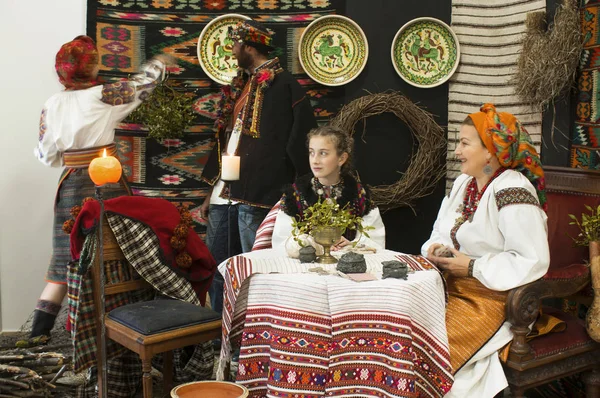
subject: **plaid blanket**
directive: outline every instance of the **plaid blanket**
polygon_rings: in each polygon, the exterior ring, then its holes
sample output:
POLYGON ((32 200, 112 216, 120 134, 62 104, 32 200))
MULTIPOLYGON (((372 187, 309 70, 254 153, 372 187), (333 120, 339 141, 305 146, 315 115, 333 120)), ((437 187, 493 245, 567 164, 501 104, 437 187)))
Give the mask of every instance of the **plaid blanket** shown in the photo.
POLYGON ((450 390, 453 382, 445 324, 445 298, 442 278, 425 258, 387 251, 373 255, 366 255, 368 273, 381 277, 381 261, 398 260, 405 262, 416 272, 406 280, 379 280, 359 283, 336 276, 320 276, 306 271, 316 265, 333 272, 336 265, 302 264, 297 260, 276 256, 273 251, 264 250, 253 254, 234 257, 221 267, 226 271, 224 308, 222 361, 227 360, 230 344, 241 345, 237 382, 247 387, 253 396, 351 396, 362 395, 390 397, 442 396, 450 390))

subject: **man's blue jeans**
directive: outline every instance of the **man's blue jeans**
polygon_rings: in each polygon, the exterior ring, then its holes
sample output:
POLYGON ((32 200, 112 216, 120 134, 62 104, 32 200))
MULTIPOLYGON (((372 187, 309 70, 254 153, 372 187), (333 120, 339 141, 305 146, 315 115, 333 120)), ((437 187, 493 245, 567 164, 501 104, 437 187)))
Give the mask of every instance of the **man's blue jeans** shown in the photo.
MULTIPOLYGON (((208 248, 218 264, 232 256, 251 251, 255 238, 257 229, 266 216, 270 209, 259 208, 243 204, 235 205, 210 205, 206 242, 208 248)), ((212 309, 220 314, 223 310, 223 292, 224 280, 221 274, 217 270, 209 291, 212 309)))

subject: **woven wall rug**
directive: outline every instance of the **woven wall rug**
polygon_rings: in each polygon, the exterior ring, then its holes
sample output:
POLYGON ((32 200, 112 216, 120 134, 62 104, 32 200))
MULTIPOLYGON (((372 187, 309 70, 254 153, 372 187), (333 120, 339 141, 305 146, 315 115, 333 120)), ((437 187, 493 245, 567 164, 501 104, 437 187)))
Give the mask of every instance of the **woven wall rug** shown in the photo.
POLYGON ((197 117, 194 126, 187 131, 182 138, 159 142, 147 138, 147 132, 143 126, 125 122, 115 131, 120 158, 135 195, 159 197, 178 203, 189 204, 194 220, 194 227, 201 236, 206 232, 199 210, 208 188, 199 178, 214 143, 214 128, 220 84, 213 81, 200 66, 197 55, 197 45, 200 34, 207 25, 221 15, 232 13, 242 14, 262 23, 275 32, 274 45, 283 67, 292 73, 306 90, 318 120, 323 123, 340 109, 339 98, 343 98, 343 92, 334 87, 328 88, 316 83, 303 72, 297 55, 299 38, 304 28, 313 21, 325 15, 345 13, 345 0, 281 0, 87 0, 87 34, 96 40, 100 56, 100 79, 106 82, 115 81, 138 71, 142 63, 159 53, 167 53, 177 58, 178 66, 170 69, 171 83, 195 92, 196 100, 194 107, 197 117))
POLYGON ((600 108, 599 104, 600 98, 600 36, 599 32, 600 28, 600 0, 589 0, 581 9, 582 34, 584 38, 584 49, 581 56, 579 76, 577 84, 578 92, 576 107, 575 123, 570 154, 570 167, 594 170, 600 170, 600 108))

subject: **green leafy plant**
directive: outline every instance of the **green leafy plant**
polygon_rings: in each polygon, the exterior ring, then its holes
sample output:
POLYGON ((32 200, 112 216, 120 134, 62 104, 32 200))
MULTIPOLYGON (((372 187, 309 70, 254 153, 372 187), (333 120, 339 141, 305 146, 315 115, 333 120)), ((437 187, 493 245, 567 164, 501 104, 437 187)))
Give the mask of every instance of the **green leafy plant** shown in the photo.
POLYGON ((597 208, 593 208, 589 205, 585 205, 586 208, 591 214, 582 213, 580 220, 572 214, 567 215, 573 220, 568 224, 572 225, 576 225, 580 231, 576 238, 571 237, 578 246, 588 246, 590 242, 596 241, 600 241, 600 204, 597 208))
POLYGON ((375 228, 372 226, 363 227, 362 223, 362 217, 352 214, 349 209, 349 203, 344 206, 340 206, 335 199, 329 198, 323 200, 319 199, 314 205, 310 206, 305 210, 303 219, 294 219, 292 223, 292 234, 295 239, 302 247, 303 243, 300 239, 300 235, 311 234, 315 229, 325 226, 339 228, 342 235, 348 229, 356 231, 369 237, 367 231, 375 228))
POLYGON ((184 130, 192 125, 195 119, 195 114, 193 109, 194 97, 194 93, 185 91, 181 88, 171 86, 168 80, 163 80, 153 91, 137 109, 129 115, 128 120, 134 123, 139 123, 145 125, 148 129, 148 136, 157 140, 169 139, 182 137, 184 130))

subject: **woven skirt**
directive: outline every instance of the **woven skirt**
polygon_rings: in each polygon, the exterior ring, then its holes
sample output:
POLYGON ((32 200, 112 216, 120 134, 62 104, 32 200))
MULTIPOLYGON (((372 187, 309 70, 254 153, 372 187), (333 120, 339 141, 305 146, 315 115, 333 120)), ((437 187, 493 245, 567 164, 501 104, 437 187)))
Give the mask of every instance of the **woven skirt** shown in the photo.
MULTIPOLYGON (((70 213, 72 207, 76 205, 80 205, 85 197, 95 197, 95 187, 88 174, 88 168, 80 168, 78 169, 65 169, 59 180, 58 189, 56 196, 54 210, 53 237, 53 249, 50 264, 45 278, 47 282, 62 284, 66 284, 68 264, 71 260, 70 247, 70 236, 62 230, 63 224, 72 217, 70 213)), ((103 200, 125 195, 130 195, 129 189, 123 177, 120 184, 108 184, 102 187, 102 192, 103 200)))

